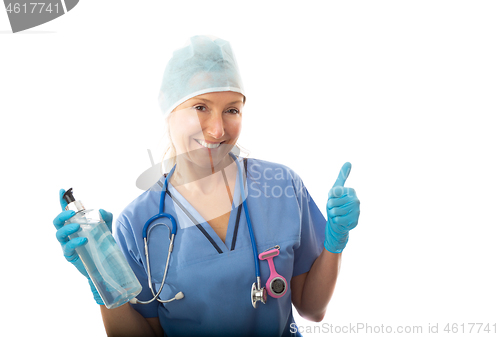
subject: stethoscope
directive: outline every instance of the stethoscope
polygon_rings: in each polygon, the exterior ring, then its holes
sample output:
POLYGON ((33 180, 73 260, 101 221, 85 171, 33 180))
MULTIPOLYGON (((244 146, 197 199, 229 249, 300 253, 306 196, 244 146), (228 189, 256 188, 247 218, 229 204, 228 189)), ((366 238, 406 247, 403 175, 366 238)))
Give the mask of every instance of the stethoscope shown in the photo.
MULTIPOLYGON (((163 212, 164 208, 165 198, 168 188, 168 182, 175 169, 175 166, 167 176, 163 185, 160 198, 159 213, 151 217, 144 225, 142 235, 143 237, 148 278, 148 285, 152 293, 153 298, 147 301, 141 301, 135 298, 130 301, 131 304, 148 304, 156 300, 162 303, 167 303, 184 298, 184 294, 180 291, 172 298, 168 300, 163 300, 159 299, 159 295, 163 289, 167 274, 174 241, 177 230, 177 223, 175 219, 171 214, 163 212), (150 231, 147 230, 153 221, 167 217, 171 223, 170 241, 166 263, 162 280, 159 290, 155 293, 152 284, 149 257, 148 239, 150 231)), ((259 301, 265 304, 267 300, 268 293, 266 287, 262 287, 261 282, 259 259, 268 261, 271 273, 270 277, 266 285, 270 290, 269 295, 276 298, 282 297, 285 293, 288 287, 285 278, 278 274, 276 272, 272 258, 279 254, 279 245, 271 248, 258 255, 252 226, 244 192, 243 174, 239 163, 234 154, 229 153, 236 163, 241 187, 240 189, 243 207, 245 212, 254 258, 256 282, 253 283, 251 289, 251 301, 254 308, 257 308, 259 301)), ((156 225, 164 225, 168 227, 166 224, 160 223, 156 225)))

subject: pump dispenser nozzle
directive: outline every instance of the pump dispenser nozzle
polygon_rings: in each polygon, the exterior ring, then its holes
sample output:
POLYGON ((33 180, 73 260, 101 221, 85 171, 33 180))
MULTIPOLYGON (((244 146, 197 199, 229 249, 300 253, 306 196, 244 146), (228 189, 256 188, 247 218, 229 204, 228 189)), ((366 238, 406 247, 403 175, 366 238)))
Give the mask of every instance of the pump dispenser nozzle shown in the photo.
POLYGON ((67 203, 68 205, 64 208, 67 210, 75 210, 73 211, 78 212, 80 211, 85 210, 85 208, 81 202, 82 201, 76 201, 73 195, 72 188, 70 188, 64 193, 62 197, 67 203))
POLYGON ((67 190, 62 197, 68 204, 75 201, 75 199, 72 192, 72 188, 71 188, 67 190))

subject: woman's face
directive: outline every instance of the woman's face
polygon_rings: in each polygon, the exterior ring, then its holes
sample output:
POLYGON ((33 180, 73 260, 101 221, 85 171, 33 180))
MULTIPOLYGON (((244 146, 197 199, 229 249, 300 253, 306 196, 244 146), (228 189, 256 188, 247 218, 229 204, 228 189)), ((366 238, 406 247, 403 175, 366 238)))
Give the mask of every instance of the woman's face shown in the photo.
POLYGON ((188 100, 177 107, 170 115, 169 123, 171 139, 177 155, 180 163, 179 157, 203 168, 216 167, 235 145, 240 134, 242 122, 243 95, 235 92, 226 91, 224 92, 216 92, 199 95, 188 100))

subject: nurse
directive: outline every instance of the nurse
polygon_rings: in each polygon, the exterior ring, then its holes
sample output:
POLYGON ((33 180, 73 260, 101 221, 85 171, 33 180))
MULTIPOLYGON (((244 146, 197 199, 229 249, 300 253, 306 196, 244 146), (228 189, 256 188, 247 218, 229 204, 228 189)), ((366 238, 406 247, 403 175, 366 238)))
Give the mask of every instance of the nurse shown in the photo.
MULTIPOLYGON (((160 193, 165 183, 168 188, 164 211, 173 215, 177 220, 178 227, 165 284, 159 298, 166 301, 182 291, 184 298, 167 303, 153 302, 145 305, 127 303, 115 309, 107 309, 90 281, 95 300, 100 305, 104 326, 109 336, 290 336, 298 329, 293 328, 292 303, 303 318, 318 322, 322 320, 335 287, 342 253, 348 241, 349 233, 358 223, 360 204, 354 189, 343 187, 351 168, 350 163, 345 163, 328 195, 326 220, 321 213, 298 175, 286 166, 252 158, 241 158, 236 144, 242 129, 243 111, 246 99, 234 55, 228 42, 214 37, 196 36, 190 39, 190 44, 174 53, 165 70, 159 100, 168 127, 170 142, 169 154, 171 167, 152 187, 129 204, 116 220, 113 234, 143 288, 137 299, 143 301, 151 300, 142 232, 145 222, 158 212, 160 193), (254 308, 249 291, 255 280, 254 258, 247 218, 251 220, 257 251, 262 258, 259 262, 263 287, 271 275, 279 274, 284 280, 272 293, 269 288, 267 302, 254 308), (242 204, 246 198, 248 214, 242 204)), ((152 283, 155 293, 160 289, 167 257, 170 231, 168 220, 160 218, 150 225, 148 244, 152 283)), ((89 278, 75 251, 85 240, 67 238, 79 228, 62 225, 72 214, 64 210, 53 221, 67 260, 74 264, 83 275, 89 278)), ((111 228, 112 214, 101 209, 102 217, 111 228)))

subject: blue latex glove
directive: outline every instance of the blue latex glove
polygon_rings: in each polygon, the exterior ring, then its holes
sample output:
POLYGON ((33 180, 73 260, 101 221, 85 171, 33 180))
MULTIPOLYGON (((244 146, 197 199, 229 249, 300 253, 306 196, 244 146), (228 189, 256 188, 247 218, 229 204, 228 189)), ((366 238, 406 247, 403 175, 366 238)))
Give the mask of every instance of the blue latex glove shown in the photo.
MULTIPOLYGON (((96 302, 100 305, 105 305, 89 276, 84 266, 75 249, 86 244, 88 240, 85 238, 75 238, 70 240, 68 236, 77 232, 80 228, 80 224, 69 224, 64 226, 65 221, 71 218, 76 213, 72 210, 68 211, 64 210, 67 205, 67 203, 62 197, 66 190, 62 189, 59 191, 60 203, 63 210, 54 220, 53 223, 57 230, 56 235, 57 240, 59 241, 63 250, 63 253, 67 261, 71 263, 77 268, 79 272, 87 278, 96 302)), ((111 232, 113 215, 101 209, 99 211, 103 220, 104 220, 111 232)))
POLYGON ((324 246, 330 253, 341 253, 347 244, 349 236, 349 231, 357 226, 360 212, 360 202, 356 195, 355 189, 344 187, 345 182, 351 170, 351 164, 347 161, 343 166, 336 181, 328 195, 327 208, 327 222, 325 232, 325 239, 324 246))

